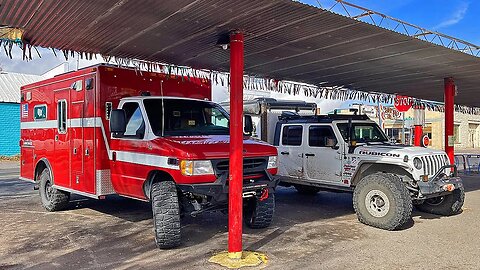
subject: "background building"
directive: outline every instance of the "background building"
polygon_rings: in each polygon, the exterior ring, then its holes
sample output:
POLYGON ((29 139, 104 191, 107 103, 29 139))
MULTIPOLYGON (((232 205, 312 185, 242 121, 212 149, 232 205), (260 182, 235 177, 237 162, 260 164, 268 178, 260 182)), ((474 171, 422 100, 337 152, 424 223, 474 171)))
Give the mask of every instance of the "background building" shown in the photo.
MULTIPOLYGON (((454 134, 455 148, 462 149, 480 148, 480 115, 466 114, 458 112, 455 112, 454 117, 454 134)), ((443 149, 444 147, 445 126, 444 119, 444 113, 442 112, 431 111, 425 110, 425 120, 424 133, 428 135, 431 140, 430 147, 437 149, 443 149)), ((406 119, 409 118, 413 119, 413 108, 405 114, 406 119)))
MULTIPOLYGON (((413 145, 414 131, 414 112, 413 108, 404 113, 398 112, 393 106, 353 104, 352 107, 360 110, 360 113, 365 114, 380 125, 390 138, 394 138, 397 142, 409 145, 413 145)), ((455 112, 454 117, 454 137, 456 149, 469 149, 476 148, 480 149, 480 115, 478 115, 455 112)), ((445 126, 444 113, 436 111, 425 110, 425 124, 423 130, 424 134, 428 135, 430 139, 430 143, 429 147, 436 149, 444 149, 445 126)))
POLYGON ((0 156, 13 156, 19 154, 20 150, 19 148, 20 130, 20 87, 40 80, 43 78, 42 76, 16 73, 6 72, 1 72, 0 75, 0 148, 0 156))

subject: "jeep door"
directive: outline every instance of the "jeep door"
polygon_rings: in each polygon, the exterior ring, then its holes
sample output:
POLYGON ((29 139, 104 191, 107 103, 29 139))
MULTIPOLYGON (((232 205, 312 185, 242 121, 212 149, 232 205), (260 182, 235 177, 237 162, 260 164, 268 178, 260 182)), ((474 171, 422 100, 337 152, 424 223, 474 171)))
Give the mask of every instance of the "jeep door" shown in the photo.
POLYGON ((287 124, 282 127, 278 148, 279 158, 279 175, 284 176, 295 178, 303 178, 303 136, 304 132, 303 130, 303 126, 298 124, 287 124))
POLYGON ((342 167, 342 162, 340 144, 331 126, 330 125, 314 124, 306 125, 305 124, 306 138, 303 149, 304 149, 304 168, 305 176, 309 181, 316 182, 320 182, 334 184, 341 184, 340 172, 342 167))

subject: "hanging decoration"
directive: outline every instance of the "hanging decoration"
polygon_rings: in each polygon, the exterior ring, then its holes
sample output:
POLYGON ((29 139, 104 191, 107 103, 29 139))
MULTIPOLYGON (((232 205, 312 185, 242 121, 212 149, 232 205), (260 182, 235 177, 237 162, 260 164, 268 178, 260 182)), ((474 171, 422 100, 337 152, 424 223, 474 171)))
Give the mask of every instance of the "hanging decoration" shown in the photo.
MULTIPOLYGON (((356 100, 376 103, 393 104, 397 95, 391 94, 372 92, 367 92, 350 89, 340 86, 321 86, 289 81, 282 81, 270 78, 262 78, 254 76, 244 76, 244 90, 267 91, 287 94, 296 96, 301 94, 307 97, 312 97, 320 99, 345 100, 356 100)), ((229 73, 225 72, 207 70, 150 61, 127 58, 100 54, 106 63, 115 64, 120 67, 128 67, 133 68, 141 74, 142 71, 149 72, 156 72, 168 74, 167 78, 176 78, 181 76, 182 80, 189 80, 196 78, 203 80, 209 80, 225 87, 229 87, 230 80, 229 73)), ((36 51, 38 56, 41 57, 36 47, 28 44, 22 40, 23 36, 23 30, 18 28, 0 27, 0 47, 2 44, 8 57, 11 57, 11 50, 14 45, 20 46, 23 50, 24 60, 32 60, 31 52, 32 46, 36 51)), ((418 99, 413 99, 412 107, 421 106, 430 111, 444 112, 444 107, 443 103, 418 99)), ((62 50, 65 60, 76 55, 80 58, 90 60, 97 56, 90 52, 77 52, 69 50, 62 50)), ((465 114, 469 114, 480 115, 480 108, 460 105, 455 105, 455 111, 465 114)), ((55 55, 57 50, 52 49, 55 55)))

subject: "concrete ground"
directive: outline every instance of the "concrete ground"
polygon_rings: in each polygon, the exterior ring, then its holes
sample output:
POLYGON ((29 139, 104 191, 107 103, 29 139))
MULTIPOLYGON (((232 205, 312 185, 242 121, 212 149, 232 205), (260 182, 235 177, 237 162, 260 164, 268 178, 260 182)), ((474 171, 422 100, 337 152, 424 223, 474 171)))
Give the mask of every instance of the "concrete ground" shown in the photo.
MULTIPOLYGON (((154 244, 150 204, 114 196, 102 202, 75 196, 68 210, 54 213, 47 213, 42 209, 37 191, 33 191, 30 183, 18 180, 18 164, 13 162, 0 162, 0 269, 223 269, 206 261, 214 253, 225 249, 227 245, 227 217, 220 213, 207 214, 201 217, 186 219, 183 225, 183 246, 172 250, 157 250, 154 244)), ((480 269, 480 176, 464 176, 467 194, 463 213, 452 217, 442 217, 414 211, 411 222, 401 230, 391 232, 373 228, 359 223, 353 211, 351 195, 321 192, 315 196, 301 196, 292 188, 280 188, 277 193, 275 221, 270 228, 262 230, 244 229, 244 249, 265 252, 270 259, 265 269, 480 269)))

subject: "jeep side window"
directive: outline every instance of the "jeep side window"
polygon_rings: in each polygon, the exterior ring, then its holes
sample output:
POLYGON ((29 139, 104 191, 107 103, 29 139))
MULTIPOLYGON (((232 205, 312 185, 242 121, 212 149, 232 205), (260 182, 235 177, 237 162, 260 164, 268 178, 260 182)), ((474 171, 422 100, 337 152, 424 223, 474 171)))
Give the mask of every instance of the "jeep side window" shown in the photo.
MULTIPOLYGON (((388 142, 388 138, 386 136, 376 123, 352 123, 352 130, 351 139, 358 142, 388 142)), ((346 142, 348 138, 348 123, 338 123, 337 126, 346 142)))
POLYGON ((318 147, 332 147, 336 145, 337 141, 332 129, 330 126, 310 126, 309 129, 309 146, 318 147))
POLYGON ((300 146, 302 143, 303 127, 300 125, 292 125, 288 126, 284 126, 283 128, 282 137, 282 145, 296 146, 300 146))
POLYGON ((126 130, 123 137, 131 137, 136 138, 143 139, 145 131, 145 124, 139 104, 135 102, 130 102, 124 104, 122 108, 126 113, 126 119, 127 121, 126 130))

